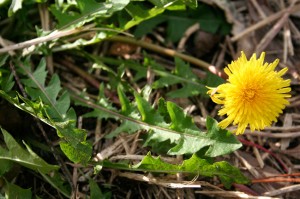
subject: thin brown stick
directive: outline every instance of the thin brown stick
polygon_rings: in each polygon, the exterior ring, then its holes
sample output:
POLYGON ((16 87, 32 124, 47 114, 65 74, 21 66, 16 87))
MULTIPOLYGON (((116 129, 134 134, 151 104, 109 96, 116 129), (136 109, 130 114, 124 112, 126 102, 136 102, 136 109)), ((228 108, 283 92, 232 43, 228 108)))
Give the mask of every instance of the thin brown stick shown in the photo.
MULTIPOLYGON (((243 37, 256 30, 270 24, 271 23, 277 19, 283 16, 287 11, 287 9, 283 9, 285 10, 281 10, 281 11, 269 16, 269 17, 266 18, 247 28, 242 32, 238 34, 231 38, 231 41, 234 42, 235 42, 243 37)), ((296 5, 292 8, 290 13, 294 13, 300 10, 300 4, 299 4, 297 5, 296 5)))
POLYGON ((251 132, 247 130, 246 131, 245 133, 248 135, 259 136, 263 137, 276 138, 295 138, 300 137, 300 132, 286 133, 278 133, 274 134, 276 133, 263 132, 259 132, 255 131, 256 132, 251 132))
POLYGON ((74 64, 66 57, 65 58, 60 60, 60 64, 61 64, 65 66, 70 69, 81 77, 87 82, 91 85, 96 88, 99 88, 100 84, 101 83, 92 76, 84 70, 78 67, 74 64))
POLYGON ((294 0, 288 8, 288 9, 284 10, 286 11, 282 17, 280 19, 265 36, 261 39, 260 43, 256 46, 256 50, 255 50, 257 54, 260 54, 269 44, 275 36, 276 36, 288 19, 288 18, 291 13, 295 3, 297 2, 294 0))
POLYGON ((289 182, 300 183, 300 178, 287 178, 277 177, 275 178, 270 178, 254 179, 250 181, 253 183, 267 183, 282 182, 289 182))
POLYGON ((286 193, 300 190, 300 186, 298 183, 297 185, 293 185, 285 187, 275 190, 267 192, 264 193, 264 195, 270 196, 274 196, 286 193))
POLYGON ((108 38, 105 40, 114 41, 115 41, 127 43, 143 47, 144 48, 154 51, 161 54, 173 57, 178 57, 186 61, 196 65, 204 69, 208 70, 210 65, 210 64, 206 62, 191 56, 181 53, 178 52, 174 50, 166 48, 153 44, 145 42, 146 41, 136 40, 136 39, 123 36, 115 36, 108 38))
POLYGON ((259 5, 257 1, 258 0, 251 0, 250 2, 252 3, 255 8, 262 19, 265 19, 267 17, 264 12, 259 5))

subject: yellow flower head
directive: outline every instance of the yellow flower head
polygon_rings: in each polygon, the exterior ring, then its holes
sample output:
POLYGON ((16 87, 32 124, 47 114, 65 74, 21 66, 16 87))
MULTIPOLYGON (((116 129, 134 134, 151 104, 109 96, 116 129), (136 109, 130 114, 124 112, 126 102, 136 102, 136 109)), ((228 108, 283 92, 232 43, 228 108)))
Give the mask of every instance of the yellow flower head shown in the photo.
POLYGON ((225 128, 230 124, 238 125, 236 132, 236 134, 243 134, 249 124, 251 131, 264 129, 266 126, 270 126, 272 122, 276 122, 278 116, 289 102, 286 98, 292 97, 289 93, 291 91, 290 84, 290 80, 283 79, 282 76, 286 73, 288 69, 284 68, 278 72, 274 70, 280 60, 276 59, 272 64, 264 63, 265 53, 262 53, 258 60, 255 53, 248 61, 243 51, 241 52, 241 56, 230 64, 224 70, 228 77, 227 82, 215 88, 209 88, 208 94, 210 94, 211 98, 215 103, 223 105, 221 110, 217 113, 221 116, 227 115, 226 119, 222 120, 219 124, 220 128, 225 128))

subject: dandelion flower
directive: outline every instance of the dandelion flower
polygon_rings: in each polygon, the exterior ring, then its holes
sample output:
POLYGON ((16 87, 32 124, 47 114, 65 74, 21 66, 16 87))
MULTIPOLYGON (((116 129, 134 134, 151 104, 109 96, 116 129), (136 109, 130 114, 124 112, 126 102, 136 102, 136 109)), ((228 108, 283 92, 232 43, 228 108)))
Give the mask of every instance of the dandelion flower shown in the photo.
POLYGON ((210 94, 212 100, 216 103, 222 105, 222 107, 218 113, 221 116, 228 116, 218 124, 223 129, 232 124, 237 126, 236 134, 242 134, 249 125, 251 131, 264 129, 266 126, 270 126, 272 122, 276 122, 278 116, 289 102, 286 98, 292 97, 289 93, 291 91, 289 78, 286 80, 281 77, 289 70, 286 67, 279 71, 274 70, 280 60, 276 59, 272 64, 264 63, 265 53, 263 52, 258 60, 255 53, 248 61, 243 51, 241 52, 241 56, 230 64, 224 70, 228 77, 227 82, 218 86, 217 88, 209 88, 208 94, 210 94))

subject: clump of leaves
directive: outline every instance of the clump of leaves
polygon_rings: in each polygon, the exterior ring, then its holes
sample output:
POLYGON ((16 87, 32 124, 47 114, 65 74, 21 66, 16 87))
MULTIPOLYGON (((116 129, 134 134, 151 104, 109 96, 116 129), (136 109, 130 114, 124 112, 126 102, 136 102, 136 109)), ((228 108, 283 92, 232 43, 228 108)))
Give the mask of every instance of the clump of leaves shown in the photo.
MULTIPOLYGON (((241 144, 231 132, 219 128, 216 120, 210 117, 206 117, 206 129, 200 129, 194 122, 191 116, 187 115, 176 103, 168 101, 162 98, 156 104, 152 104, 150 98, 152 89, 164 89, 178 84, 180 89, 168 92, 165 97, 174 98, 183 98, 200 95, 205 96, 206 87, 221 83, 221 79, 211 74, 204 80, 199 79, 193 72, 188 64, 175 57, 175 67, 173 71, 168 71, 145 54, 145 59, 143 65, 129 61, 107 58, 100 58, 87 52, 82 46, 94 44, 116 33, 124 31, 145 21, 150 20, 135 29, 137 35, 146 34, 139 28, 147 26, 151 28, 158 24, 167 23, 168 38, 175 43, 189 25, 200 23, 203 30, 214 32, 226 33, 229 27, 219 12, 211 12, 201 4, 197 9, 197 0, 182 1, 164 0, 128 1, 110 0, 103 2, 92 0, 77 0, 75 1, 56 1, 49 4, 50 15, 55 19, 55 27, 50 31, 44 31, 38 28, 36 33, 30 32, 26 37, 34 36, 32 40, 13 46, 14 50, 30 47, 21 53, 8 51, 0 57, 0 96, 20 109, 55 129, 62 154, 75 163, 82 164, 85 169, 88 163, 94 164, 95 168, 99 166, 117 169, 125 169, 133 172, 137 171, 152 172, 197 174, 207 177, 217 176, 227 189, 234 183, 248 183, 248 181, 237 168, 224 161, 214 162, 212 158, 230 153, 240 148, 241 144), (140 163, 134 165, 114 162, 106 160, 96 163, 92 161, 92 143, 88 140, 86 130, 77 127, 77 116, 71 103, 76 103, 89 108, 90 112, 86 113, 83 117, 94 117, 99 119, 115 121, 118 125, 104 139, 112 139, 122 133, 133 134, 143 129, 143 147, 152 146, 152 152, 171 155, 183 155, 186 159, 180 164, 172 164, 164 162, 148 153, 140 163), (96 65, 105 70, 110 76, 111 81, 100 85, 98 98, 95 102, 89 98, 87 93, 83 92, 80 96, 64 89, 61 84, 61 79, 58 73, 49 76, 46 66, 46 56, 56 52, 70 49, 75 47, 79 53, 72 56, 83 55, 96 65), (135 70, 134 82, 145 78, 148 70, 152 70, 157 77, 151 86, 145 86, 141 94, 137 92, 121 77, 126 69, 135 70), (116 107, 114 103, 103 94, 106 86, 116 90, 121 107, 116 107), (79 35, 75 37, 65 37, 70 34, 81 33, 89 30, 95 35, 91 38, 84 38, 79 35), (11 70, 15 73, 15 77, 20 78, 16 83, 11 70), (184 13, 181 17, 177 17, 177 12, 184 13), (116 71, 109 67, 113 65, 117 67, 116 71), (109 63, 109 66, 100 66, 103 63, 109 63), (41 60, 35 66, 36 60, 41 60), (8 68, 13 65, 15 69, 8 68)), ((18 164, 41 175, 44 180, 66 197, 71 197, 71 187, 66 185, 58 166, 49 164, 44 160, 36 155, 24 141, 25 150, 6 130, 2 129, 5 147, 0 146, 0 177, 6 180, 5 173, 13 169, 13 164, 18 164)), ((27 1, 0 2, 1 14, 5 6, 10 20, 22 18, 26 8, 36 11, 36 4, 40 5, 45 1, 27 1)), ((30 189, 24 189, 6 181, 4 193, 6 197, 16 197, 31 198, 33 194, 30 189)), ((87 177, 91 198, 103 197, 110 198, 110 192, 103 192, 95 181, 87 177)), ((28 24, 26 32, 35 25, 36 21, 28 24)), ((25 36, 20 35, 16 40, 23 41, 25 36)), ((10 35, 2 34, 9 39, 10 35)))
POLYGON ((186 115, 181 108, 174 103, 170 102, 165 102, 162 98, 156 111, 148 101, 137 93, 134 93, 135 100, 134 103, 130 103, 120 86, 118 88, 118 92, 122 108, 121 112, 123 121, 120 126, 108 135, 108 137, 115 136, 121 132, 133 133, 140 129, 148 130, 149 133, 145 142, 145 145, 156 145, 159 143, 169 140, 171 144, 168 154, 173 155, 196 153, 203 148, 208 147, 205 155, 211 157, 227 154, 241 147, 241 145, 233 135, 226 130, 218 128, 216 121, 208 116, 207 121, 207 127, 208 131, 206 133, 201 131, 194 123, 191 117, 186 115), (131 117, 134 112, 135 118, 131 117))
MULTIPOLYGON (((243 184, 249 183, 249 181, 240 171, 240 170, 231 165, 227 161, 214 162, 206 158, 207 159, 200 158, 198 155, 194 154, 189 158, 185 160, 180 164, 174 164, 168 163, 164 161, 159 157, 153 157, 150 152, 140 161, 140 162, 134 165, 130 165, 122 163, 115 163, 105 160, 99 165, 106 167, 114 168, 123 170, 136 171, 150 172, 157 173, 164 173, 173 174, 178 173, 198 175, 209 177, 218 176, 220 180, 226 188, 231 188, 232 183, 236 183, 243 184)), ((97 166, 100 163, 96 163, 97 166)))
POLYGON ((61 150, 68 156, 68 158, 75 162, 87 163, 91 156, 92 149, 91 144, 86 141, 86 133, 84 130, 76 128, 76 115, 74 111, 70 106, 70 99, 69 94, 65 91, 59 96, 57 95, 61 92, 60 81, 58 75, 53 75, 48 85, 45 84, 46 80, 47 72, 45 69, 46 65, 44 59, 41 60, 36 70, 32 71, 29 58, 22 63, 18 61, 20 71, 27 77, 21 80, 24 83, 26 92, 31 99, 28 99, 19 95, 15 97, 10 96, 5 91, 0 90, 0 95, 7 100, 19 108, 38 118, 56 129, 58 136, 63 139, 60 143, 61 150), (19 102, 21 98, 24 103, 19 102))

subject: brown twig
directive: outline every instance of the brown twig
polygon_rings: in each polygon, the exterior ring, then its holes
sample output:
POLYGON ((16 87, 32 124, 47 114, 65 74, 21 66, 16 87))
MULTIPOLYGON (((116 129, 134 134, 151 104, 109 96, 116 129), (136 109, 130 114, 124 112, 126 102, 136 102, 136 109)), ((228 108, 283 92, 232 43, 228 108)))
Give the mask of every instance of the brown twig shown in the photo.
POLYGON ((115 41, 127 43, 143 47, 144 48, 154 51, 161 54, 174 57, 178 57, 184 60, 202 68, 208 70, 210 65, 210 64, 206 62, 191 56, 181 53, 178 52, 174 50, 166 48, 153 44, 143 41, 128 37, 122 36, 114 36, 109 38, 108 38, 105 40, 114 41, 115 41))
POLYGON ((268 178, 256 179, 252 179, 251 182, 254 183, 267 183, 282 182, 287 182, 300 183, 300 178, 285 178, 279 177, 275 177, 273 178, 268 178))
POLYGON ((253 146, 259 149, 264 151, 264 152, 268 153, 274 157, 280 164, 284 169, 286 173, 287 171, 288 173, 288 168, 286 166, 274 153, 267 149, 257 144, 241 138, 239 138, 239 141, 245 145, 249 146, 253 146))
POLYGON ((265 36, 261 39, 260 43, 256 46, 256 50, 255 50, 257 54, 260 54, 268 45, 272 40, 278 33, 282 27, 286 22, 288 19, 288 18, 292 11, 292 9, 297 1, 294 0, 288 8, 289 9, 286 9, 284 14, 280 19, 265 36))
POLYGON ((65 58, 60 60, 60 63, 68 68, 72 71, 74 72, 82 78, 91 85, 96 88, 99 88, 100 84, 101 83, 84 70, 78 67, 74 64, 66 57, 65 58))
MULTIPOLYGON (((234 42, 235 42, 243 37, 256 30, 270 24, 271 23, 277 19, 283 16, 287 11, 287 9, 285 9, 278 12, 262 20, 251 26, 247 28, 242 32, 238 34, 231 38, 231 41, 234 42)), ((300 10, 300 4, 299 4, 297 5, 296 5, 292 8, 290 13, 294 13, 300 10)))
POLYGON ((293 185, 285 187, 283 187, 279 189, 263 193, 265 194, 263 195, 272 196, 278 195, 291 192, 300 190, 300 186, 298 183, 297 185, 293 185))

